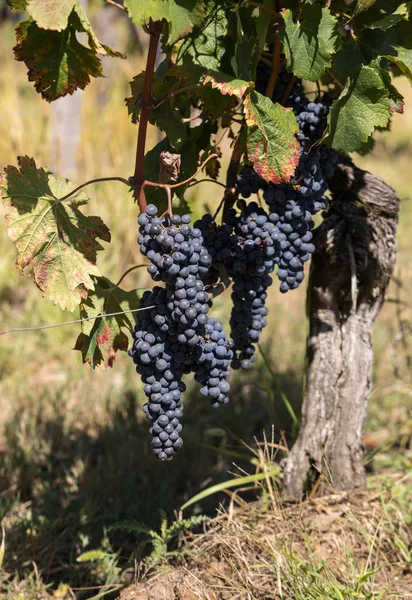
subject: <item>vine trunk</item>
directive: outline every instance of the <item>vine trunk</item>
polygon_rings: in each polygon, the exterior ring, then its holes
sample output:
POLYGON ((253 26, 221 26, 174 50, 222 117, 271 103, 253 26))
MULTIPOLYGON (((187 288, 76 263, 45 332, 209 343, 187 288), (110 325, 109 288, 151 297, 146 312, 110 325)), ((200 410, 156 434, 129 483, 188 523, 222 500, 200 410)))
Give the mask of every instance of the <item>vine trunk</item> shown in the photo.
POLYGON ((300 430, 285 467, 283 493, 284 498, 298 499, 309 492, 329 488, 343 490, 365 488, 365 480, 363 431, 371 387, 373 354, 371 340, 373 325, 383 303, 385 292, 394 268, 396 257, 396 230, 398 221, 399 199, 394 190, 378 177, 356 167, 348 160, 341 160, 330 186, 333 196, 333 200, 323 222, 315 232, 316 250, 312 260, 308 297, 310 328, 308 344, 308 368, 306 389, 303 401, 300 430))

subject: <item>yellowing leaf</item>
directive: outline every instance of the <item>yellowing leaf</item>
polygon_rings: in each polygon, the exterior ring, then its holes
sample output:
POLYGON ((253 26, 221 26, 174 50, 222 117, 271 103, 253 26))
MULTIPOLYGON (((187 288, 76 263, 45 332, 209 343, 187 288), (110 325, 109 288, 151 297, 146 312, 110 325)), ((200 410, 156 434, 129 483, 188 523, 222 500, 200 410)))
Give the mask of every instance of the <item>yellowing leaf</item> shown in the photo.
POLYGON ((256 172, 267 182, 280 183, 289 180, 294 175, 299 159, 299 152, 300 146, 295 134, 298 130, 296 120, 292 111, 272 102, 270 98, 254 91, 244 100, 244 109, 247 128, 247 157, 252 163, 256 172))
POLYGON ((82 191, 64 201, 58 200, 74 189, 69 181, 60 177, 56 177, 42 168, 38 169, 33 159, 26 157, 18 157, 19 168, 12 166, 7 167, 0 181, 0 189, 6 212, 7 232, 17 249, 17 267, 23 272, 26 267, 31 266, 35 282, 44 295, 63 308, 72 311, 88 296, 88 290, 94 290, 94 282, 92 277, 100 274, 96 264, 97 251, 104 249, 97 240, 111 241, 109 230, 99 217, 85 215, 79 210, 80 206, 88 203, 88 198, 82 191))
POLYGON ((240 99, 243 98, 247 91, 254 87, 254 82, 242 80, 227 74, 215 71, 209 71, 203 80, 203 85, 211 85, 212 89, 217 89, 222 95, 233 95, 240 99))
POLYGON ((36 22, 39 27, 46 29, 50 29, 60 31, 66 28, 67 26, 69 16, 77 0, 30 0, 27 6, 28 13, 36 22))

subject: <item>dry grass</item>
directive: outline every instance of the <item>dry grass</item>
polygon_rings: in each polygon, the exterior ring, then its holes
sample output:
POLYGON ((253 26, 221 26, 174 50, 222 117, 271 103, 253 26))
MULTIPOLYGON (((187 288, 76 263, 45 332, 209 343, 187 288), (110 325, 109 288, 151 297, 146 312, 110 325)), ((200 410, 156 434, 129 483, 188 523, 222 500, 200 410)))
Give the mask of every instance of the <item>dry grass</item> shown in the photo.
MULTIPOLYGON (((402 549, 410 547, 412 533, 391 499, 383 499, 380 494, 351 494, 341 493, 309 500, 296 506, 265 505, 261 502, 234 508, 232 504, 218 515, 203 533, 195 535, 185 545, 185 550, 193 555, 179 561, 174 568, 166 569, 164 564, 143 583, 128 588, 120 594, 120 600, 193 600, 262 600, 275 599, 306 600, 318 598, 339 599, 396 598, 405 600, 412 597, 412 577, 411 564, 402 549)), ((396 475, 391 481, 396 488, 396 475)))

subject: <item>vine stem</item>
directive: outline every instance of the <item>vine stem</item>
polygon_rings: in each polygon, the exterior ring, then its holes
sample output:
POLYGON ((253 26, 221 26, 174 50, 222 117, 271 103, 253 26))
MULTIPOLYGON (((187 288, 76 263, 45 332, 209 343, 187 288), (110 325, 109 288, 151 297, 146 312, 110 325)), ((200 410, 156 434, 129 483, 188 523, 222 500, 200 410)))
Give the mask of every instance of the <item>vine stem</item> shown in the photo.
POLYGON ((274 51, 269 80, 266 87, 265 95, 270 98, 274 95, 273 94, 276 84, 280 70, 281 46, 279 37, 277 33, 275 33, 274 38, 274 51))
POLYGON ((123 5, 119 4, 113 0, 105 0, 105 2, 118 8, 123 11, 127 12, 127 10, 123 5))
POLYGON ((207 159, 203 162, 195 173, 184 181, 175 184, 169 185, 171 184, 165 184, 157 183, 145 180, 142 185, 142 189, 146 186, 153 187, 158 187, 166 189, 171 189, 180 187, 187 184, 192 180, 202 171, 205 166, 210 160, 214 158, 218 158, 218 154, 214 153, 207 157, 207 159))
POLYGON ((145 263, 143 263, 141 264, 135 265, 126 270, 122 275, 118 281, 115 285, 115 287, 119 287, 122 282, 129 273, 139 268, 146 267, 149 265, 145 263))
POLYGON ((131 183, 127 179, 116 176, 111 177, 106 177, 93 179, 86 182, 80 185, 70 192, 61 198, 58 199, 59 202, 63 201, 67 199, 83 188, 94 183, 109 181, 119 181, 127 185, 130 189, 131 183))
MULTIPOLYGON (((144 190, 144 186, 167 188, 176 188, 188 183, 200 173, 209 160, 218 157, 218 154, 214 153, 207 158, 193 175, 184 181, 172 185, 164 184, 143 180, 143 182, 140 186, 138 200, 139 206, 142 213, 146 210, 146 200, 144 190)), ((117 176, 112 177, 106 177, 90 180, 78 186, 73 190, 61 198, 58 199, 59 202, 63 201, 67 199, 83 188, 94 183, 109 181, 119 181, 130 187, 133 185, 131 179, 130 180, 117 176)))
POLYGON ((200 183, 213 183, 226 189, 226 188, 225 184, 213 179, 202 179, 196 181, 189 186, 189 188, 191 188, 200 183))
POLYGON ((298 78, 294 75, 293 74, 288 84, 286 89, 280 102, 282 106, 285 105, 286 102, 289 97, 290 94, 297 79, 298 78))
POLYGON ((235 187, 236 182, 238 173, 240 160, 238 158, 234 159, 234 152, 232 152, 231 161, 230 161, 226 176, 226 191, 224 195, 223 202, 223 221, 225 221, 227 216, 228 211, 233 207, 238 198, 238 194, 235 187))
POLYGON ((144 181, 144 161, 147 131, 148 122, 151 109, 151 93, 153 80, 157 49, 163 25, 163 21, 154 22, 150 21, 149 26, 150 39, 149 44, 141 103, 141 108, 138 131, 134 174, 132 179, 141 212, 146 209, 145 202, 141 202, 140 190, 144 181))
POLYGON ((161 100, 156 104, 155 104, 153 108, 156 109, 162 105, 163 103, 172 98, 184 92, 193 90, 199 88, 204 87, 203 84, 199 83, 197 84, 193 84, 185 86, 175 91, 170 93, 167 95, 161 100))

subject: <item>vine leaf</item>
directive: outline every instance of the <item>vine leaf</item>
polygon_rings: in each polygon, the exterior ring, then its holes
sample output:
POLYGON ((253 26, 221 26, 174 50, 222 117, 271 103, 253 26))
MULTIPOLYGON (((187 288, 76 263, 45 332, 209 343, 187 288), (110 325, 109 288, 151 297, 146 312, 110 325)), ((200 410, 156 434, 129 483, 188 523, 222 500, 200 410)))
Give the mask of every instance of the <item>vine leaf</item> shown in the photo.
POLYGON ((244 109, 247 128, 247 157, 253 164, 255 170, 264 180, 273 182, 277 184, 289 180, 294 175, 299 159, 299 153, 300 145, 295 135, 298 129, 292 109, 283 108, 280 104, 275 104, 268 98, 254 91, 244 100, 244 109))
POLYGON ((110 238, 109 230, 100 218, 95 216, 85 216, 78 208, 88 202, 87 196, 81 191, 64 201, 58 200, 74 188, 67 179, 55 176, 41 168, 37 168, 33 159, 26 156, 17 158, 19 167, 7 166, 0 180, 0 189, 6 212, 7 231, 17 250, 16 265, 24 275, 26 267, 31 266, 35 282, 44 295, 63 308, 72 311, 88 296, 88 291, 95 289, 92 277, 100 274, 96 264, 97 251, 104 249, 96 238, 109 242, 110 238))
POLYGON ((334 104, 333 109, 329 114, 327 130, 323 142, 344 153, 352 152, 362 148, 376 127, 386 127, 390 118, 390 98, 389 93, 378 71, 370 67, 362 66, 356 76, 349 78, 339 98, 334 104))
POLYGON ((204 85, 210 85, 213 89, 217 89, 223 95, 233 95, 240 99, 242 99, 249 90, 254 87, 253 81, 247 81, 239 79, 231 75, 215 71, 208 71, 208 74, 204 77, 203 82, 204 85))
POLYGON ((384 31, 392 27, 402 20, 408 18, 409 10, 408 5, 402 0, 377 0, 371 8, 357 17, 355 23, 356 29, 363 28, 370 30, 371 29, 379 29, 384 31))
POLYGON ((69 17, 67 27, 62 31, 55 31, 41 28, 31 19, 22 22, 16 29, 17 45, 13 48, 16 60, 24 62, 28 68, 28 75, 29 81, 33 81, 37 92, 41 94, 43 98, 50 102, 62 96, 73 93, 77 88, 84 89, 90 82, 90 78, 103 76, 102 66, 98 54, 123 57, 124 55, 109 48, 99 42, 92 30, 89 22, 80 5, 76 5, 69 17), (84 32, 88 34, 89 48, 80 43, 76 36, 76 32, 84 32))
POLYGON ((27 6, 27 0, 7 0, 7 4, 8 4, 12 12, 16 13, 23 12, 26 10, 27 6))
POLYGON ((88 363, 94 368, 98 366, 105 368, 112 367, 117 351, 128 351, 128 338, 125 331, 133 332, 134 324, 133 313, 125 313, 124 310, 134 310, 139 308, 140 300, 144 290, 137 289, 130 291, 126 291, 117 286, 105 277, 96 277, 94 289, 80 305, 80 318, 98 317, 96 319, 82 322, 82 331, 77 339, 74 349, 81 351, 84 363, 88 363), (100 316, 113 313, 122 313, 118 315, 106 317, 100 316))
POLYGON ((166 20, 168 24, 168 31, 167 42, 172 45, 181 38, 189 34, 195 26, 201 25, 204 17, 204 2, 197 0, 125 0, 125 6, 128 10, 130 16, 137 26, 143 26, 150 19, 157 21, 166 20))
POLYGON ((100 41, 95 34, 84 10, 77 0, 76 0, 75 13, 78 19, 78 25, 77 23, 78 30, 86 33, 88 37, 88 42, 92 50, 93 50, 99 55, 112 57, 127 58, 124 53, 114 50, 100 41))
POLYGON ((332 63, 331 59, 336 49, 338 40, 337 21, 331 14, 328 8, 322 8, 318 5, 310 5, 306 4, 302 7, 301 20, 295 23, 293 19, 293 12, 289 10, 283 10, 285 28, 281 37, 286 58, 286 68, 298 77, 312 81, 318 80, 324 73, 326 68, 330 67, 332 63))
POLYGON ((206 4, 205 20, 202 26, 202 32, 196 31, 182 42, 179 53, 182 61, 191 69, 193 65, 204 67, 212 70, 230 72, 230 58, 227 57, 229 45, 231 50, 230 54, 233 55, 236 43, 236 36, 230 36, 228 12, 222 2, 223 1, 209 0, 206 4))
POLYGON ((377 0, 357 0, 356 6, 355 9, 354 14, 357 14, 370 8, 376 1, 377 0))
POLYGON ((30 0, 27 9, 29 14, 36 22, 39 27, 52 30, 61 31, 67 27, 68 19, 71 12, 77 1, 78 0, 30 0))

